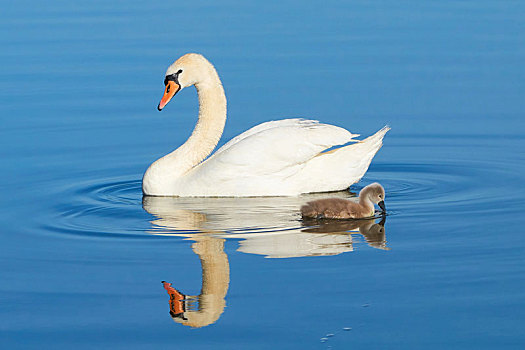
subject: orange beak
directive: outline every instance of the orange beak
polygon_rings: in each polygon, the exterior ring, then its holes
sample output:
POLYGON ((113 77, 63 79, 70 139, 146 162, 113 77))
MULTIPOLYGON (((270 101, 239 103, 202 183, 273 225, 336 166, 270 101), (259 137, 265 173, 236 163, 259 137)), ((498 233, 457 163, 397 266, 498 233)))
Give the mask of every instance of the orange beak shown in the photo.
POLYGON ((158 106, 158 110, 161 111, 165 106, 180 89, 179 85, 173 81, 168 81, 167 85, 166 86, 164 94, 158 106))

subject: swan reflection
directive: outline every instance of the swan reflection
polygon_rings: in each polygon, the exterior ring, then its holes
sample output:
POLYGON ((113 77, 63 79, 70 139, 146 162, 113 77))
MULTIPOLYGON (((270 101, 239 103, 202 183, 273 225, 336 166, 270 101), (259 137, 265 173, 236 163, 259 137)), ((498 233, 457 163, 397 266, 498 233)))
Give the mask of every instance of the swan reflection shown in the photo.
MULTIPOLYGON (((191 248, 200 259, 202 270, 202 284, 201 293, 197 296, 187 296, 182 292, 183 286, 174 286, 168 282, 163 282, 165 289, 170 297, 170 313, 175 322, 192 327, 202 327, 214 323, 220 317, 226 304, 225 299, 229 285, 229 260, 224 250, 224 243, 226 238, 240 239, 238 251, 245 253, 263 255, 268 258, 282 258, 335 255, 354 250, 354 238, 362 236, 370 247, 387 250, 385 231, 385 216, 378 223, 376 219, 348 220, 301 220, 299 212, 300 206, 310 200, 319 198, 319 194, 298 197, 256 198, 197 198, 143 197, 143 208, 153 216, 151 233, 156 235, 179 236, 194 241, 191 248)), ((350 193, 342 192, 334 195, 343 198, 351 198, 350 193)))
POLYGON ((224 239, 215 238, 210 236, 199 236, 194 238, 195 242, 192 246, 193 251, 199 256, 202 270, 202 286, 201 293, 197 296, 189 296, 174 288, 170 282, 162 281, 164 287, 170 297, 170 314, 175 322, 188 326, 196 328, 206 326, 213 323, 219 318, 223 311, 225 306, 225 297, 227 293, 229 284, 229 264, 227 256, 224 250, 224 239))

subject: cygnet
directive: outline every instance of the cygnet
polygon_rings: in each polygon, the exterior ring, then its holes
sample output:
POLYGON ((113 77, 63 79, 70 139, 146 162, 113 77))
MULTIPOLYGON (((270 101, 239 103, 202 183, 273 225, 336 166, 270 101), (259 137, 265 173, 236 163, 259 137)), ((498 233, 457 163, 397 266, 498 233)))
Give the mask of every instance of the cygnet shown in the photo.
POLYGON ((373 217, 375 212, 374 203, 378 205, 384 213, 386 210, 384 202, 385 194, 384 188, 378 183, 372 183, 362 189, 359 195, 359 201, 357 202, 339 198, 333 198, 321 199, 309 202, 301 207, 301 213, 304 218, 333 219, 355 219, 373 217))

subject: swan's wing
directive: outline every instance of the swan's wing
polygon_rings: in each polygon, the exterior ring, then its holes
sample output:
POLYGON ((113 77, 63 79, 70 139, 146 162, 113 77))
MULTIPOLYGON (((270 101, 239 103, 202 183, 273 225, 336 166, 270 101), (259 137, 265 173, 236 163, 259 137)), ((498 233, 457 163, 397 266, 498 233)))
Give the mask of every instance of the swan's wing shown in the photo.
MULTIPOLYGON (((226 150, 232 146, 249 137, 258 133, 268 130, 278 128, 286 127, 290 127, 299 129, 306 128, 315 128, 316 126, 329 127, 340 129, 339 131, 343 130, 348 135, 350 135, 350 139, 354 137, 358 137, 360 134, 352 134, 344 129, 329 125, 325 124, 321 124, 315 120, 310 120, 299 118, 294 118, 292 119, 288 119, 272 121, 269 121, 255 126, 235 137, 222 146, 215 154, 216 155, 226 150)), ((337 145, 348 142, 349 141, 345 141, 334 145, 337 145)), ((328 148, 333 146, 333 145, 326 147, 328 148)))
POLYGON ((322 124, 317 121, 300 119, 288 119, 279 121, 273 121, 261 124, 252 128, 228 142, 207 160, 198 167, 200 175, 218 177, 226 180, 229 177, 274 175, 279 176, 291 176, 309 160, 328 148, 347 143, 357 136, 342 128, 326 124, 322 124))

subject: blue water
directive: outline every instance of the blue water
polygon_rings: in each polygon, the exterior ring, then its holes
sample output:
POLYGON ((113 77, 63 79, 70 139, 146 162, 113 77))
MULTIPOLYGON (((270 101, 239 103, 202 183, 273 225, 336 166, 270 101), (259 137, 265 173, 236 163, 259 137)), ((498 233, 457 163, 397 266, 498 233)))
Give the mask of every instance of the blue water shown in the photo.
POLYGON ((0 346, 4 349, 140 349, 160 347, 187 349, 522 349, 525 345, 525 242, 521 221, 524 204, 525 141, 525 3, 518 1, 355 1, 348 3, 325 1, 236 2, 80 1, 7 1, 0 12, 0 140, 1 229, 0 234, 0 346), (259 122, 287 117, 311 117, 367 136, 388 123, 392 128, 364 178, 341 197, 349 197, 374 180, 384 184, 389 217, 360 224, 307 223, 300 220, 298 206, 316 195, 287 198, 206 199, 190 198, 141 198, 141 176, 151 162, 181 144, 189 135, 196 120, 197 101, 194 89, 182 90, 161 114, 156 111, 166 67, 185 52, 200 52, 215 64, 225 87, 229 112, 222 143, 259 122), (181 302, 169 291, 169 284, 187 297, 181 302), (179 308, 185 308, 183 316, 171 317, 179 308))

